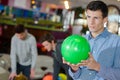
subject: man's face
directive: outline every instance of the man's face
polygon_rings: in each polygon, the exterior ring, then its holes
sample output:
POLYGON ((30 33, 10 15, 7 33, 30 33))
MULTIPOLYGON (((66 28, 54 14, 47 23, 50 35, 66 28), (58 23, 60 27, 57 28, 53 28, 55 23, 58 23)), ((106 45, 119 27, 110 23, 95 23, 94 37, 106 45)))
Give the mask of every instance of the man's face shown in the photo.
POLYGON ((103 31, 104 27, 104 24, 107 20, 107 18, 103 18, 102 13, 100 10, 94 11, 88 10, 86 11, 87 15, 87 19, 88 27, 90 31, 90 32, 99 34, 99 33, 103 31))
POLYGON ((26 37, 26 33, 24 32, 22 33, 16 33, 17 37, 22 40, 24 40, 26 37))
POLYGON ((49 41, 44 41, 42 44, 47 51, 50 52, 52 49, 52 43, 48 42, 49 41))

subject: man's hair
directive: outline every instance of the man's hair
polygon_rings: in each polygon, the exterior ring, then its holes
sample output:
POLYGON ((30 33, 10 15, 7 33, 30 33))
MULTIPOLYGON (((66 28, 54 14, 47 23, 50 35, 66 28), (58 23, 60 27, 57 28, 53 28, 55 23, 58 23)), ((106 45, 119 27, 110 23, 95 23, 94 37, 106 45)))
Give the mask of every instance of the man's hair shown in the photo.
POLYGON ((25 32, 25 30, 24 25, 20 24, 19 24, 15 26, 15 33, 21 33, 25 32))
POLYGON ((51 33, 47 32, 48 33, 44 33, 40 38, 39 42, 41 43, 45 41, 47 41, 51 43, 52 41, 56 42, 56 39, 55 38, 51 33))
POLYGON ((87 5, 86 11, 87 10, 92 10, 93 11, 100 10, 102 13, 103 18, 107 17, 108 15, 108 8, 106 4, 104 2, 100 1, 93 1, 91 2, 87 5))

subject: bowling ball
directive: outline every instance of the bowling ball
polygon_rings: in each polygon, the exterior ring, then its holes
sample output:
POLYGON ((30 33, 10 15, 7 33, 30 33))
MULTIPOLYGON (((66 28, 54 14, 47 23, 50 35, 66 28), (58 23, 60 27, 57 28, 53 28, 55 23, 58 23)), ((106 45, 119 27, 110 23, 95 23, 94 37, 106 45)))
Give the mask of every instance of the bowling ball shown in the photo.
POLYGON ((53 75, 51 73, 47 73, 43 78, 42 80, 53 80, 53 75))
POLYGON ((88 54, 90 51, 90 47, 89 42, 86 40, 87 39, 79 35, 75 34, 70 36, 69 36, 66 38, 65 39, 62 44, 61 47, 61 51, 62 55, 65 60, 66 61, 71 63, 72 64, 76 64, 81 62, 81 60, 86 60, 88 58, 89 54, 88 54))
POLYGON ((20 74, 16 76, 14 80, 28 80, 26 76, 24 76, 21 72, 20 74))
POLYGON ((67 80, 67 78, 66 74, 62 73, 59 73, 60 80, 67 80))

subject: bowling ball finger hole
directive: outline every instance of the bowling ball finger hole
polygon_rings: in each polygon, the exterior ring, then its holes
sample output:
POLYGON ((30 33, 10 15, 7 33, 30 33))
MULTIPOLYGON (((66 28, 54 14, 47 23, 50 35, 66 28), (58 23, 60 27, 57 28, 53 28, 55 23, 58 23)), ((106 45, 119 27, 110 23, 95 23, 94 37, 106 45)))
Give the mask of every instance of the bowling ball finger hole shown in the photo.
POLYGON ((40 67, 43 71, 47 70, 47 67, 43 66, 41 67, 40 67))

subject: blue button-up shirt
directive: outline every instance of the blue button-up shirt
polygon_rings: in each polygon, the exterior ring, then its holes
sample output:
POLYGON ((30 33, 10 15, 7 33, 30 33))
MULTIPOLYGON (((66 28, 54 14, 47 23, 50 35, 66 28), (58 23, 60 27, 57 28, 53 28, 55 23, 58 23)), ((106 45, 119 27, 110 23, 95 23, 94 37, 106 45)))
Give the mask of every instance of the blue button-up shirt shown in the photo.
POLYGON ((100 71, 98 72, 94 70, 91 70, 85 67, 80 67, 78 71, 74 73, 70 70, 72 69, 69 69, 69 73, 72 77, 75 80, 120 80, 120 75, 119 77, 120 73, 120 37, 107 31, 106 27, 104 30, 104 31, 95 38, 92 37, 91 34, 89 34, 85 36, 88 41, 89 41, 91 49, 91 52, 94 58, 100 65, 100 71))

